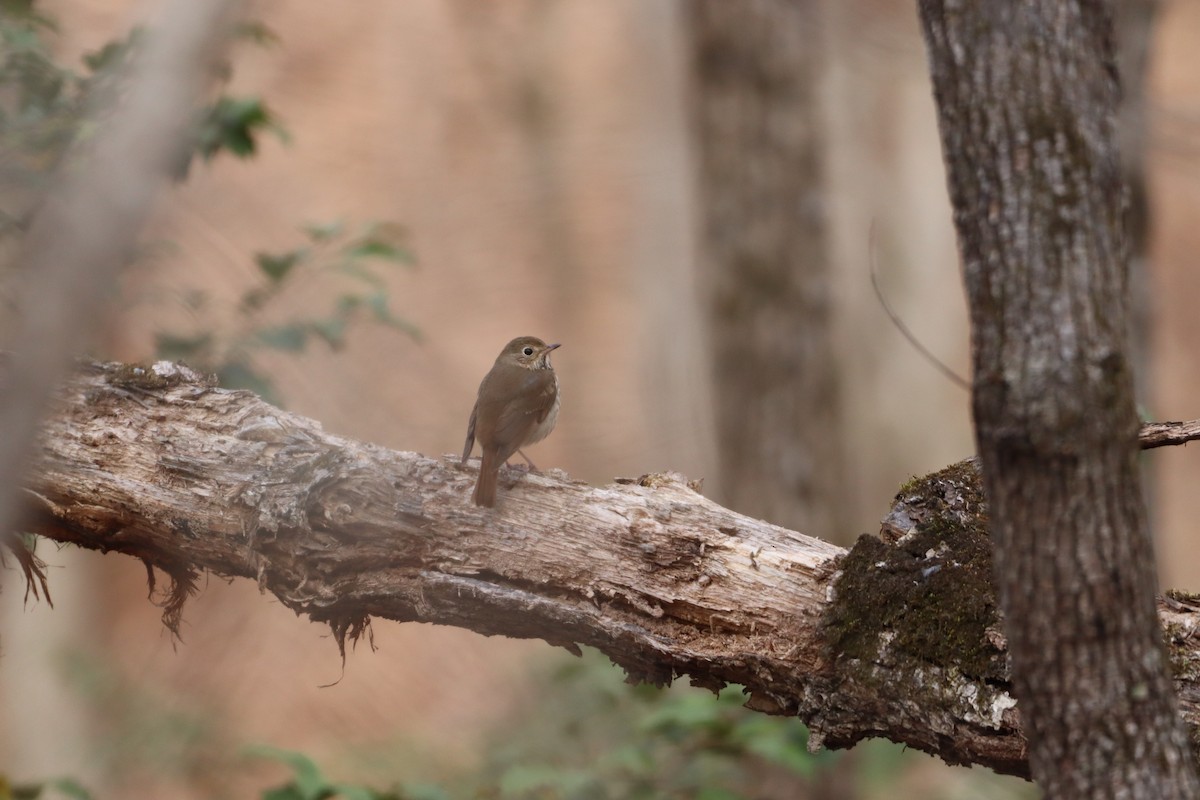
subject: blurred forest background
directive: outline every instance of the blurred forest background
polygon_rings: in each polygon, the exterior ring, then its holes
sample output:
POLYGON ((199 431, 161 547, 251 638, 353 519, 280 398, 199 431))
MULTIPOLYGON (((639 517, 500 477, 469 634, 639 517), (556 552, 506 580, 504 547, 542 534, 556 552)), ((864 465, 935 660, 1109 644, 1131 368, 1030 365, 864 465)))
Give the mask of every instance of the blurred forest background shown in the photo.
MULTIPOLYGON (((338 4, 258 0, 249 13, 272 33, 234 46, 230 96, 261 98, 287 136, 263 131, 254 158, 201 161, 163 199, 139 262, 125 273, 115 315, 94 352, 119 360, 150 359, 167 346, 196 357, 274 325, 244 359, 281 403, 342 435, 432 455, 459 451, 478 382, 508 338, 528 334, 563 343, 554 360, 564 391, 559 427, 531 456, 593 484, 668 468, 705 481, 705 494, 754 514, 721 466, 706 277, 688 12, 685 0, 424 0, 338 4), (239 301, 274 284, 267 275, 309 244, 330 261, 363 243, 385 266, 296 273, 251 316, 239 301), (347 285, 370 288, 358 301, 380 313, 312 333, 302 350, 289 320, 327 318, 347 285), (372 299, 382 289, 392 316, 372 299), (226 344, 199 344, 207 332, 226 344)), ((247 581, 208 580, 186 610, 182 644, 173 643, 146 597, 144 567, 134 560, 44 546, 55 605, 23 604, 19 572, 0 572, 0 771, 21 782, 70 775, 102 797, 247 797, 288 774, 279 764, 244 760, 243 747, 262 744, 306 753, 341 780, 408 787, 413 797, 484 774, 506 778, 502 796, 550 796, 536 764, 603 763, 626 774, 747 768, 705 762, 702 746, 760 737, 748 797, 1028 797, 1029 787, 872 744, 838 758, 798 759, 769 748, 757 715, 738 715, 736 696, 677 691, 670 706, 654 692, 627 690, 602 659, 575 660, 541 643, 484 638, 462 630, 376 621, 377 653, 360 646, 343 667, 327 629, 298 618, 247 581), (683 748, 646 767, 639 752, 679 739, 683 748)), ((844 545, 875 529, 901 482, 972 454, 968 394, 932 369, 890 321, 870 287, 870 236, 882 291, 916 336, 961 375, 968 375, 968 332, 925 57, 913 2, 814 0, 794 40, 811 48, 812 116, 805 122, 821 156, 809 199, 827 261, 827 342, 835 364, 828 452, 797 454, 810 472, 830 472, 823 513, 771 520, 844 545)), ((1150 208, 1143 405, 1149 418, 1200 418, 1200 319, 1191 307, 1200 279, 1192 263, 1200 241, 1200 4, 1176 0, 1160 4, 1149 51, 1144 147, 1150 208)), ((1163 586, 1200 587, 1200 559, 1192 533, 1200 461, 1193 449, 1167 448, 1146 456, 1163 586)), ((81 60, 142 21, 142 5, 114 0, 48 0, 37 7, 59 24, 47 40, 59 61, 83 72, 81 60)), ((555 786, 586 785, 586 775, 558 771, 555 786)))

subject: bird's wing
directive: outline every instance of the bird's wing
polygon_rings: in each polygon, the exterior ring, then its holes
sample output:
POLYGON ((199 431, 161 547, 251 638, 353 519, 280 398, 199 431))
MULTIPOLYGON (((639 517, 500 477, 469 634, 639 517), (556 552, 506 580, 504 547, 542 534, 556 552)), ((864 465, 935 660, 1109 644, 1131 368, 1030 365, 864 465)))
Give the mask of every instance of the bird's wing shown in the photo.
POLYGON ((535 426, 544 421, 553 406, 557 391, 554 375, 550 370, 529 370, 529 374, 522 383, 521 389, 510 402, 501 409, 495 424, 494 441, 506 443, 511 446, 500 452, 505 462, 525 443, 535 426))
POLYGON ((469 457, 474 445, 478 406, 478 399, 471 412, 461 463, 465 464, 469 457))

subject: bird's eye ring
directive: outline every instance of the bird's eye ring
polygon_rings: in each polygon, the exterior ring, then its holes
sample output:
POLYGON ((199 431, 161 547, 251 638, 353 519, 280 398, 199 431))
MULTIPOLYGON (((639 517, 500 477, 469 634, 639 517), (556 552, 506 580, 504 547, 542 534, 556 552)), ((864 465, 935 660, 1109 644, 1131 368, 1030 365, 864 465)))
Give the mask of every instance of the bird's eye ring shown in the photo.
POLYGON ((522 351, 525 356, 529 356, 533 355, 534 351, 532 347, 526 346, 522 351))

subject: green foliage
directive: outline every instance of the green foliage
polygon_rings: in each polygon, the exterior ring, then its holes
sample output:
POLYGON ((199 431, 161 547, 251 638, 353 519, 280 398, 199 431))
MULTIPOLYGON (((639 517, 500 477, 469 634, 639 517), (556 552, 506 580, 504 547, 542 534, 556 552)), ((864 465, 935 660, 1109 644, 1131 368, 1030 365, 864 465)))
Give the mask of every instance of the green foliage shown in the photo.
POLYGON ((345 800, 410 800, 411 795, 403 794, 397 790, 381 791, 358 785, 332 782, 327 779, 316 764, 308 757, 301 753, 268 746, 256 746, 246 750, 246 755, 282 762, 291 768, 293 773, 292 779, 282 785, 264 790, 261 795, 261 800, 326 800, 330 798, 341 798, 345 800))
POLYGON ((61 778, 33 784, 11 785, 2 773, 0 773, 0 800, 92 800, 92 795, 76 781, 70 778, 61 778))
POLYGON ((369 223, 352 230, 341 222, 304 225, 305 244, 283 252, 259 252, 254 257, 260 279, 240 296, 232 308, 220 307, 206 291, 198 290, 187 295, 185 303, 200 319, 195 333, 164 331, 156 335, 156 354, 161 358, 186 361, 194 367, 215 373, 224 387, 249 389, 273 401, 279 400, 273 384, 255 362, 255 352, 269 350, 298 354, 306 351, 315 339, 334 351, 344 347, 350 327, 358 318, 393 328, 417 339, 420 331, 391 310, 385 268, 415 263, 403 242, 403 231, 393 224, 369 223), (320 314, 277 321, 276 306, 288 292, 322 283, 322 295, 335 297, 329 308, 320 314), (234 326, 222 325, 220 319, 234 318, 234 326))
MULTIPOLYGON (((193 136, 193 151, 207 161, 224 151, 244 160, 257 154, 259 138, 267 131, 286 144, 291 139, 279 120, 260 97, 236 97, 225 95, 220 97, 202 112, 193 136)), ((190 158, 181 168, 179 178, 186 177, 190 158)))
POLYGON ((183 780, 201 779, 229 760, 221 751, 224 745, 218 722, 207 710, 125 677, 105 660, 77 651, 64 655, 60 664, 67 683, 104 723, 103 735, 94 738, 93 754, 115 774, 135 774, 146 771, 175 776, 183 780))
MULTIPOLYGON (((338 762, 358 775, 374 774, 393 787, 378 790, 359 778, 352 782, 331 780, 309 755, 269 746, 241 747, 222 732, 203 706, 161 696, 142 681, 125 680, 103 662, 77 654, 67 662, 71 682, 106 727, 95 752, 107 771, 122 777, 145 775, 159 783, 172 777, 198 796, 228 796, 250 760, 279 762, 289 770, 285 780, 258 790, 262 800, 448 800, 461 797, 482 800, 632 800, 655 798, 700 798, 732 800, 817 796, 823 787, 815 782, 836 766, 843 774, 834 782, 845 795, 863 800, 917 796, 932 800, 1033 799, 1037 789, 1015 778, 997 776, 984 769, 954 771, 933 787, 925 778, 907 787, 905 777, 914 765, 927 764, 930 758, 885 741, 865 741, 852 754, 808 753, 806 728, 796 719, 768 716, 743 708, 744 696, 738 687, 728 687, 718 695, 683 685, 665 690, 624 684, 622 671, 591 650, 583 658, 557 667, 543 676, 537 697, 499 725, 479 770, 430 771, 430 755, 415 747, 419 761, 399 765, 415 748, 394 741, 378 752, 350 742, 338 762)), ((0 799, 91 800, 87 791, 70 779, 11 787, 0 772, 0 799)))
POLYGON ((505 739, 498 744, 480 780, 472 788, 477 796, 510 800, 607 800, 670 797, 685 797, 727 800, 801 793, 819 773, 838 759, 829 751, 811 755, 807 750, 808 730, 795 718, 770 717, 744 708, 746 697, 741 687, 729 686, 718 694, 685 686, 662 689, 624 684, 622 672, 597 653, 591 653, 560 668, 547 680, 535 713, 506 727, 505 739))
POLYGON ((1020 779, 996 775, 983 768, 946 773, 943 786, 904 786, 913 766, 927 766, 932 759, 881 739, 862 743, 851 752, 808 752, 808 730, 798 719, 764 715, 745 708, 742 688, 730 685, 715 696, 710 692, 681 684, 668 689, 626 685, 623 672, 596 651, 586 651, 584 657, 560 666, 542 682, 537 698, 527 712, 505 721, 481 774, 452 784, 451 796, 503 800, 635 800, 655 798, 730 800, 820 796, 827 792, 863 800, 918 796, 938 800, 1033 798, 1037 793, 1020 779), (836 768, 841 774, 835 779, 829 773, 836 768))
MULTIPOLYGON (((4 158, 0 179, 7 190, 0 212, 0 234, 9 234, 20 228, 32 195, 45 184, 46 178, 68 146, 79 135, 86 94, 109 80, 115 58, 98 61, 96 68, 80 73, 59 65, 44 40, 56 30, 54 21, 36 11, 33 3, 5 2, 0 9, 0 151, 4 158)), ((114 52, 120 49, 120 43, 113 43, 114 52)))
MULTIPOLYGON (((306 244, 289 251, 254 255, 262 281, 242 295, 234 310, 221 308, 205 291, 194 291, 184 303, 199 320, 193 331, 167 330, 157 333, 155 347, 158 357, 185 361, 216 374, 224 386, 247 388, 278 402, 272 383, 254 359, 254 351, 271 350, 301 354, 315 339, 336 350, 342 348, 352 321, 362 317, 417 337, 416 328, 391 310, 386 278, 377 267, 382 264, 409 264, 413 262, 395 226, 372 224, 350 232, 340 223, 305 226, 306 244), (332 275, 339 279, 331 307, 321 315, 283 320, 273 307, 284 290, 332 275)), ((6 189, 31 190, 0 192, 0 234, 19 232, 48 175, 74 142, 91 135, 86 111, 117 109, 125 67, 136 57, 145 37, 139 28, 83 57, 81 70, 58 64, 45 40, 57 30, 54 21, 38 11, 35 0, 0 0, 0 184, 6 189)), ((177 167, 177 177, 184 178, 196 156, 207 161, 224 152, 244 159, 256 155, 265 132, 287 141, 286 131, 261 97, 220 94, 198 113, 191 147, 177 167)), ((263 24, 249 20, 238 27, 238 37, 261 46, 274 43, 275 35, 263 24)))
MULTIPOLYGON (((125 69, 144 43, 144 31, 136 27, 127 35, 83 56, 81 70, 57 62, 46 40, 58 30, 54 20, 39 11, 34 1, 0 3, 0 149, 5 157, 0 179, 8 189, 38 190, 70 146, 93 133, 86 114, 116 109, 125 69)), ((243 158, 256 154, 262 133, 270 133, 286 142, 287 133, 260 97, 236 97, 220 94, 198 114, 192 148, 178 168, 177 175, 184 178, 194 154, 209 160, 224 151, 243 158)), ((0 235, 20 228, 31 200, 26 192, 15 191, 0 211, 0 235)), ((262 24, 249 22, 239 27, 240 38, 260 44, 271 43, 272 35, 262 24)))

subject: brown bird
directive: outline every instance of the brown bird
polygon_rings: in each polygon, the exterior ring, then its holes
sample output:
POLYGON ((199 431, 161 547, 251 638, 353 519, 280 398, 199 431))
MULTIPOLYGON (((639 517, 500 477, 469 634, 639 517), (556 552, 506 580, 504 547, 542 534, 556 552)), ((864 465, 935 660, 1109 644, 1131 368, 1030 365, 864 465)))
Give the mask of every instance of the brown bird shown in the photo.
POLYGON ((473 496, 476 505, 491 507, 495 504, 497 478, 500 466, 522 447, 543 440, 554 429, 560 405, 557 377, 548 357, 560 344, 546 344, 537 337, 518 337, 507 344, 480 385, 477 400, 471 414, 461 463, 465 464, 478 437, 482 453, 480 470, 473 496))

